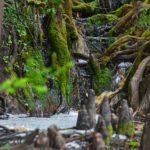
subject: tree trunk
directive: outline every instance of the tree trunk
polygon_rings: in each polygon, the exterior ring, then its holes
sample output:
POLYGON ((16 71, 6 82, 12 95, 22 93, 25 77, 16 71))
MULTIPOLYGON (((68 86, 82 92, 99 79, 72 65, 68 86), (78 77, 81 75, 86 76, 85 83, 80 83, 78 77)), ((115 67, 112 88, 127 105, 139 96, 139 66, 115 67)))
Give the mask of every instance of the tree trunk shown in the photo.
POLYGON ((1 42, 1 31, 2 25, 3 13, 3 9, 4 1, 2 0, 0 0, 0 44, 1 42))

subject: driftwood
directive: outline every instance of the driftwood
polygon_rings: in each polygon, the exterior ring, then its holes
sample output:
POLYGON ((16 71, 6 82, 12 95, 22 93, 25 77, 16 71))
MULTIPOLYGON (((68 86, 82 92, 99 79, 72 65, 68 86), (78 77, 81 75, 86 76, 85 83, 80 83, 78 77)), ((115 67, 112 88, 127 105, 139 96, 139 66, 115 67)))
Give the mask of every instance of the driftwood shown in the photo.
POLYGON ((150 62, 150 56, 149 56, 145 58, 140 64, 131 81, 131 105, 136 108, 139 107, 140 102, 139 101, 139 85, 142 79, 143 74, 147 64, 150 62))
POLYGON ((68 139, 64 142, 68 143, 76 140, 84 139, 82 138, 86 139, 84 138, 88 139, 86 138, 89 137, 94 134, 94 131, 87 133, 85 131, 85 134, 79 135, 79 136, 68 139))
POLYGON ((100 108, 102 101, 106 95, 108 98, 109 99, 110 99, 117 95, 118 93, 122 91, 123 86, 121 87, 116 90, 112 92, 113 91, 106 91, 101 94, 100 95, 96 97, 96 111, 98 112, 100 108))
POLYGON ((79 53, 72 53, 71 55, 75 58, 86 60, 90 59, 89 58, 89 56, 79 53))

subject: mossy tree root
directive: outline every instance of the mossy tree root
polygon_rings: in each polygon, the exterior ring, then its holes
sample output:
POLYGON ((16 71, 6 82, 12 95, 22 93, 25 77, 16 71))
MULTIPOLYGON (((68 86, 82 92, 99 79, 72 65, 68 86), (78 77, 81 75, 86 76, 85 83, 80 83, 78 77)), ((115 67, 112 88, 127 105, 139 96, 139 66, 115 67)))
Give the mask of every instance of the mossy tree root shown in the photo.
POLYGON ((145 8, 148 7, 148 6, 140 2, 138 2, 136 6, 128 12, 125 16, 120 19, 122 20, 118 22, 109 32, 110 35, 115 34, 119 34, 125 31, 125 29, 129 28, 132 24, 137 15, 139 15, 141 11, 140 12, 141 8, 145 8))
POLYGON ((135 40, 139 40, 143 41, 147 39, 144 37, 140 37, 127 35, 125 36, 124 36, 117 40, 105 51, 103 55, 105 56, 109 56, 112 52, 114 52, 115 49, 120 46, 124 43, 128 41, 135 40))

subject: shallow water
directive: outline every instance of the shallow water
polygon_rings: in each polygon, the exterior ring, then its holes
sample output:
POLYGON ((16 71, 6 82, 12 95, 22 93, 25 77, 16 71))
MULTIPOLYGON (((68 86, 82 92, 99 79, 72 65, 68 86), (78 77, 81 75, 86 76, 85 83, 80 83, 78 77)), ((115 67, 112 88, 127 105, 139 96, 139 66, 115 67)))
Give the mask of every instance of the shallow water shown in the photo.
POLYGON ((70 114, 64 114, 54 115, 49 118, 41 118, 33 117, 29 117, 25 115, 9 115, 9 119, 7 120, 0 120, 0 125, 5 126, 9 128, 22 127, 27 129, 28 130, 33 130, 37 128, 39 128, 41 130, 47 130, 48 127, 53 124, 57 125, 58 128, 61 129, 71 128, 76 126, 77 117, 77 113, 73 112, 68 113, 70 114))

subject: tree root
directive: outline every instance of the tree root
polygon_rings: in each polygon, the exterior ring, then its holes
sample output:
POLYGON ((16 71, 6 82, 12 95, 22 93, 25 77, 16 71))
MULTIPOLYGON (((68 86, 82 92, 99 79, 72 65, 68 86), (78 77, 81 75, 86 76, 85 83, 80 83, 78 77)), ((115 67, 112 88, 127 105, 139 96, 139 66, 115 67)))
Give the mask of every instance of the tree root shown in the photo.
POLYGON ((135 107, 135 108, 139 107, 139 102, 140 104, 139 99, 139 86, 140 82, 142 79, 143 74, 147 64, 150 62, 150 56, 149 56, 145 58, 140 64, 131 81, 131 106, 135 107))

